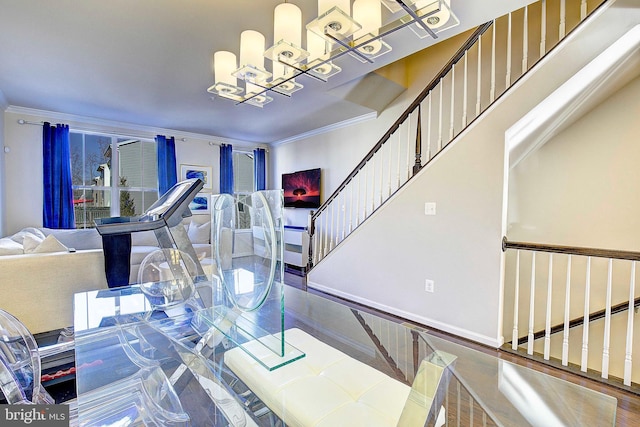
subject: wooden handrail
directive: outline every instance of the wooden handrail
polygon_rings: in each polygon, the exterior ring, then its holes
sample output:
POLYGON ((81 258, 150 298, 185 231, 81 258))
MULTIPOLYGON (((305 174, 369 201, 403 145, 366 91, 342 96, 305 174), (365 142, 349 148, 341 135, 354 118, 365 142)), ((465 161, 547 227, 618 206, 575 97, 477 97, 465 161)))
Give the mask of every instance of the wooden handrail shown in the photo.
POLYGON ((640 252, 616 250, 591 248, 559 245, 509 241, 505 235, 502 241, 502 250, 512 249, 534 251, 552 253, 556 253, 572 255, 605 258, 618 259, 634 261, 640 261, 640 252))
POLYGON ((454 64, 464 57, 465 52, 473 46, 482 34, 484 34, 492 25, 494 21, 490 21, 478 27, 456 53, 422 92, 418 96, 404 112, 374 146, 348 176, 326 200, 311 217, 312 223, 341 192, 384 144, 407 119, 410 115, 430 93, 444 76, 448 74, 454 64))

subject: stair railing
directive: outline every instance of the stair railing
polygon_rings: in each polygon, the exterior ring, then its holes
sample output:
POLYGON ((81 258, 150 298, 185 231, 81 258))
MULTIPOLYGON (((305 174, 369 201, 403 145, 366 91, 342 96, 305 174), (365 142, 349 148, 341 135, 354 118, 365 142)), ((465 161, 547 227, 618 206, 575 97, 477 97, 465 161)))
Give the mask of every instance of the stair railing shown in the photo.
MULTIPOLYGON (((517 351, 526 343, 526 354, 542 353, 543 360, 559 359, 564 367, 572 364, 579 365, 581 372, 597 371, 603 379, 609 379, 609 375, 623 379, 624 386, 632 386, 635 310, 640 303, 636 288, 636 264, 640 259, 640 252, 601 249, 508 241, 506 236, 503 240, 503 250, 507 252, 505 279, 505 329, 512 328, 511 350, 517 351), (618 337, 625 337, 624 345, 611 345, 613 329, 618 337), (562 337, 554 338, 554 333, 562 331, 562 337), (613 316, 626 311, 626 322, 623 316, 613 316), (604 320, 604 324, 596 324, 595 320, 604 320), (544 335, 537 332, 544 329, 544 335)), ((636 348, 640 342, 635 340, 636 348)))
POLYGON ((604 0, 541 0, 478 27, 453 57, 403 113, 317 211, 311 213, 308 227, 311 239, 309 251, 309 269, 324 258, 445 148, 458 135, 555 46, 573 29, 602 4, 604 0), (517 21, 522 25, 512 25, 517 21))

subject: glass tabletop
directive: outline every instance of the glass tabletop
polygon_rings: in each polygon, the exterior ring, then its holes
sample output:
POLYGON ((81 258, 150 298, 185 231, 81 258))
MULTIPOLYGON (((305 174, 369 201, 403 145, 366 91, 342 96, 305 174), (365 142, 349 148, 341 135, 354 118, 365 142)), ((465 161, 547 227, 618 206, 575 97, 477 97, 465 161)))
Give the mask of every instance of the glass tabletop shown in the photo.
MULTIPOLYGON (((75 301, 77 386, 79 419, 86 424, 106 416, 105 407, 120 408, 116 415, 143 425, 151 425, 144 417, 153 414, 166 425, 269 425, 284 416, 287 425, 306 425, 303 420, 288 419, 295 413, 283 396, 269 391, 270 382, 302 378, 303 367, 314 366, 337 356, 351 369, 337 373, 325 368, 326 376, 337 375, 337 383, 348 378, 347 387, 355 387, 359 381, 375 377, 391 385, 379 406, 392 406, 400 399, 394 416, 404 416, 419 384, 430 381, 423 371, 426 362, 443 361, 433 401, 436 411, 428 425, 437 425, 446 418, 449 424, 514 426, 585 425, 615 425, 616 402, 614 398, 445 340, 428 331, 378 316, 323 297, 278 284, 285 300, 285 342, 305 354, 280 367, 269 368, 249 358, 235 357, 240 344, 254 345, 278 335, 281 325, 279 298, 268 299, 261 311, 231 315, 215 303, 219 290, 212 281, 206 291, 213 296, 214 305, 204 308, 182 306, 170 312, 154 312, 143 294, 133 287, 75 294, 75 301), (122 390, 127 390, 128 406, 122 403, 122 390)), ((316 399, 305 415, 314 414, 323 399, 319 384, 310 381, 307 387, 316 399)), ((381 415, 375 425, 398 425, 398 419, 383 423, 381 415)), ((303 399, 303 392, 297 391, 293 398, 303 399)))

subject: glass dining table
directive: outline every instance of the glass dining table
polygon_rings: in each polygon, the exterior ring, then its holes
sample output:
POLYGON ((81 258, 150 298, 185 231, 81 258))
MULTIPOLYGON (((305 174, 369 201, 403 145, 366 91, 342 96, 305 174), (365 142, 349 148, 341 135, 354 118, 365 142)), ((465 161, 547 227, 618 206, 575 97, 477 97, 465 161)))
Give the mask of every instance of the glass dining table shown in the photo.
POLYGON ((349 425, 421 425, 574 426, 615 424, 616 399, 446 340, 425 329, 376 314, 322 296, 277 283, 273 294, 258 311, 234 312, 218 302, 225 297, 219 283, 212 281, 198 285, 197 300, 158 311, 149 297, 136 286, 77 293, 74 298, 76 380, 79 425, 191 425, 196 426, 349 425), (271 339, 281 353, 270 355, 271 339), (427 366, 440 366, 435 377, 430 374, 427 366), (416 418, 414 405, 425 406, 416 418), (349 410, 337 396, 345 395, 349 410), (284 329, 284 342, 276 340, 284 329))

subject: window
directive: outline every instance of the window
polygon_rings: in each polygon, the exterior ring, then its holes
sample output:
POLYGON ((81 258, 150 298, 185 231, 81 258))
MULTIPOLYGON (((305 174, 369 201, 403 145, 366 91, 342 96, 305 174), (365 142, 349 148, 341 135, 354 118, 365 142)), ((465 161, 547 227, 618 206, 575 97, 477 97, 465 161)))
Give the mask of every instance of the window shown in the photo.
POLYGON ((76 132, 71 131, 70 135, 72 180, 74 195, 74 208, 76 228, 94 228, 94 219, 104 217, 141 215, 158 197, 156 146, 155 141, 76 132))
POLYGON ((235 196, 238 201, 238 208, 236 222, 238 229, 250 228, 250 213, 243 209, 245 205, 243 202, 250 204, 250 195, 254 190, 254 170, 253 153, 238 151, 233 151, 234 191, 235 196))

